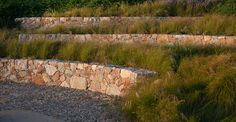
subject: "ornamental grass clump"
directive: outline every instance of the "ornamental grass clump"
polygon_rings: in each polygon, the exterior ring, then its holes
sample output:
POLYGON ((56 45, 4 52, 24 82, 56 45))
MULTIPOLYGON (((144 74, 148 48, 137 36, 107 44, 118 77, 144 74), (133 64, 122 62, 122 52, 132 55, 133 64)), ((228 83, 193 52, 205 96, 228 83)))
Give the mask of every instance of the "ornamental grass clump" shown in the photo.
POLYGON ((30 57, 31 58, 41 59, 56 58, 56 54, 58 53, 58 48, 60 47, 60 43, 59 42, 45 41, 34 41, 32 42, 27 42, 19 44, 23 46, 21 46, 21 57, 28 58, 30 57))
MULTIPOLYGON (((150 81, 148 80, 139 84, 135 86, 126 94, 124 98, 123 109, 129 116, 135 120, 148 122, 164 120, 169 121, 194 121, 198 122, 215 121, 224 121, 231 120, 235 119, 235 111, 236 101, 235 97, 236 93, 234 89, 236 88, 236 55, 235 51, 225 51, 219 51, 216 53, 196 53, 194 55, 183 57, 182 58, 176 72, 170 72, 164 77, 158 80, 154 81, 150 81), (165 99, 165 105, 168 105, 170 103, 176 103, 168 107, 165 107, 161 109, 157 109, 159 104, 163 104, 159 99, 165 99), (169 116, 164 115, 160 117, 161 113, 167 109, 172 109, 167 111, 173 114, 169 115, 168 113, 165 114, 169 116), (159 94, 160 92, 164 94, 159 94), (174 120, 169 118, 174 118, 174 120)), ((192 54, 191 50, 188 54, 192 54)))
POLYGON ((182 120, 181 115, 178 109, 178 105, 180 105, 181 101, 176 97, 174 95, 168 94, 167 93, 164 88, 162 83, 159 81, 149 82, 151 81, 148 81, 144 82, 140 82, 135 86, 125 95, 123 103, 123 111, 132 119, 136 118, 136 120, 144 122, 168 121, 180 121, 182 120))

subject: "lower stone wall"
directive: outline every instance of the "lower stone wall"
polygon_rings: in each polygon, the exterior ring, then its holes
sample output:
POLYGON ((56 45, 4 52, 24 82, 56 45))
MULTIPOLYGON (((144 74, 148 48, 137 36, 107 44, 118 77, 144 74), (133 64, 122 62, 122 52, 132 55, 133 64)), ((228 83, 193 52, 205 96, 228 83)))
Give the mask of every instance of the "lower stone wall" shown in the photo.
POLYGON ((0 81, 14 81, 20 83, 27 83, 31 82, 31 83, 51 85, 66 87, 85 90, 89 90, 106 94, 111 95, 122 95, 126 89, 127 89, 136 82, 138 77, 142 76, 146 76, 151 75, 156 73, 141 69, 128 68, 112 66, 107 66, 94 64, 90 64, 77 62, 65 62, 57 60, 38 60, 16 59, 0 59, 0 81))
POLYGON ((83 42, 88 41, 94 41, 111 42, 140 43, 152 43, 163 44, 172 45, 176 43, 180 44, 201 45, 215 45, 232 46, 236 46, 236 36, 215 36, 195 35, 180 35, 160 34, 20 34, 19 36, 19 40, 22 41, 44 40, 63 41, 69 41, 74 40, 83 42))

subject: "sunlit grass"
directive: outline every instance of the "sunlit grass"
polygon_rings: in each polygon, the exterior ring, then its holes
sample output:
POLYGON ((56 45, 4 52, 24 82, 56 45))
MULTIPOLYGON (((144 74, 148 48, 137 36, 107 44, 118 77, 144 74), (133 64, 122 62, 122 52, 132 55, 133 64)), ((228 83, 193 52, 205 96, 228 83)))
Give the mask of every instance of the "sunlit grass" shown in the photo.
POLYGON ((234 16, 224 16, 214 15, 210 15, 202 18, 190 19, 192 18, 175 18, 167 20, 162 21, 146 20, 138 20, 134 22, 130 23, 126 22, 127 23, 115 23, 103 22, 99 25, 94 26, 92 25, 88 25, 81 27, 74 27, 58 26, 48 29, 40 29, 36 31, 30 31, 30 33, 55 33, 76 34, 130 34, 156 34, 154 33, 161 34, 184 34, 205 35, 236 35, 236 17, 234 16))
POLYGON ((123 110, 130 116, 134 118, 135 120, 149 122, 164 120, 171 121, 192 121, 197 122, 216 121, 230 121, 235 119, 236 91, 235 93, 236 83, 236 63, 235 52, 231 52, 223 53, 219 54, 201 55, 196 55, 192 57, 185 57, 180 63, 180 65, 176 73, 170 73, 165 77, 156 81, 149 81, 141 82, 132 88, 127 94, 124 98, 123 110), (169 103, 174 103, 170 106, 162 108, 158 107, 162 103, 161 99, 165 99, 165 105, 169 105, 169 103), (164 110, 166 115, 161 116, 164 110), (171 120, 171 118, 175 118, 175 120, 171 120))

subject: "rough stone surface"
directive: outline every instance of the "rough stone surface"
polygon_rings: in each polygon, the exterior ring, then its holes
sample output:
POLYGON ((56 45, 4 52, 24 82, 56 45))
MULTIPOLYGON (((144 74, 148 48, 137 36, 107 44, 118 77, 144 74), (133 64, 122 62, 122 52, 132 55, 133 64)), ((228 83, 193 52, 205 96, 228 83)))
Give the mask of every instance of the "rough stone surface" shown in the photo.
POLYGON ((110 95, 117 95, 121 94, 121 92, 118 86, 113 84, 108 85, 111 87, 108 87, 107 92, 106 93, 110 95))
POLYGON ((41 75, 36 75, 32 76, 32 82, 36 84, 43 84, 44 82, 44 80, 41 75))
POLYGON ((49 116, 53 118, 67 122, 124 122, 128 120, 121 114, 118 108, 117 103, 120 99, 119 97, 115 97, 95 92, 80 90, 70 89, 61 87, 53 86, 39 85, 29 84, 31 83, 24 84, 20 84, 12 82, 6 81, 7 82, 2 81, 4 82, 0 82, 0 111, 13 110, 11 111, 18 110, 25 110, 30 111, 49 116))
POLYGON ((85 78, 81 77, 73 76, 70 81, 71 88, 80 89, 87 89, 87 83, 85 78))
MULTIPOLYGON (((196 35, 180 35, 160 34, 20 34, 19 36, 19 40, 22 41, 31 41, 40 39, 44 40, 61 41, 69 41, 73 40, 81 42, 92 41, 104 42, 115 43, 142 43, 157 44, 172 45, 176 44, 185 45, 211 45, 236 46, 236 36, 216 36, 196 35), (49 38, 48 35, 53 35, 55 36, 49 38), (89 38, 86 37, 89 36, 89 38)), ((83 66, 78 66, 78 68, 83 68, 83 66)))
POLYGON ((82 63, 78 62, 65 62, 57 60, 32 60, 4 59, 0 59, 0 64, 2 64, 0 71, 0 80, 7 81, 9 80, 21 83, 29 82, 42 85, 44 84, 50 86, 59 86, 77 89, 88 90, 107 94, 112 95, 122 95, 126 89, 127 89, 136 82, 138 76, 146 76, 155 74, 156 73, 142 69, 129 68, 114 66, 108 66, 82 63), (40 72, 37 70, 40 69, 40 72))
POLYGON ((48 74, 44 73, 43 74, 43 79, 46 83, 51 82, 51 79, 48 74))
POLYGON ((63 84, 59 85, 63 87, 68 87, 69 89, 70 85, 66 82, 68 81, 65 81, 61 83, 63 84))
POLYGON ((121 72, 121 74, 120 74, 122 78, 129 78, 131 74, 130 71, 122 69, 121 72))
POLYGON ((47 74, 51 76, 55 74, 54 73, 57 71, 56 67, 49 65, 45 65, 46 70, 47 74))

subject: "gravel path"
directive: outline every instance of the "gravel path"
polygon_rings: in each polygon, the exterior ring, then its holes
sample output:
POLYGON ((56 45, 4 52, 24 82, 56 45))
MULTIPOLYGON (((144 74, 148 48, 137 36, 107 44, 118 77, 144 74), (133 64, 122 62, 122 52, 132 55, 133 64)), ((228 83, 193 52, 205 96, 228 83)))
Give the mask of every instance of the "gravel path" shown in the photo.
POLYGON ((70 89, 66 88, 51 86, 53 87, 45 86, 40 86, 32 84, 19 84, 11 82, 0 82, 0 111, 9 110, 24 110, 36 112, 45 115, 50 116, 57 119, 66 121, 87 122, 96 122, 105 121, 109 122, 118 121, 125 121, 124 117, 121 114, 115 105, 114 101, 118 98, 98 93, 87 91, 70 89))

